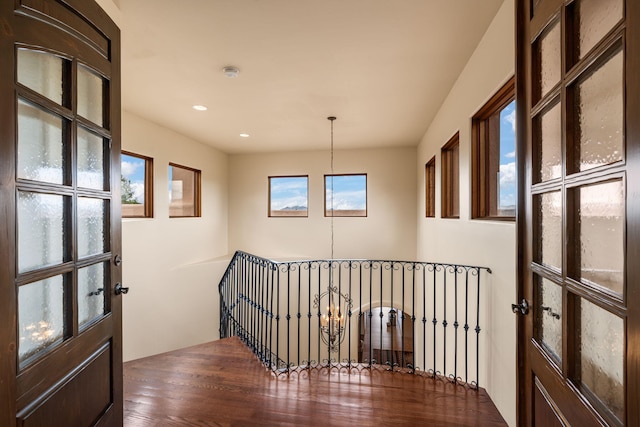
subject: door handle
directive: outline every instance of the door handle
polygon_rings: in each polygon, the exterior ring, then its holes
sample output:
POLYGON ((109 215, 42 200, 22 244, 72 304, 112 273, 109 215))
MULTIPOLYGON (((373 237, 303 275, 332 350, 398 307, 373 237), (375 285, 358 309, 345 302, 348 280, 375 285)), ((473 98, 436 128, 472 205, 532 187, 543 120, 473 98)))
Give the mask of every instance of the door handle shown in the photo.
POLYGON ((554 310, 550 307, 544 306, 541 307, 541 310, 546 311, 550 314, 549 315, 556 319, 560 319, 560 314, 553 311, 554 310))
POLYGON ((517 314, 523 315, 527 315, 529 312, 529 305, 527 301, 523 298, 520 304, 512 304, 511 307, 513 312, 517 314))
POLYGON ((115 295, 126 294, 128 293, 129 289, 128 287, 124 287, 118 282, 115 287, 114 291, 115 295))
POLYGON ((93 291, 88 294, 88 296, 98 296, 102 293, 104 289, 103 288, 99 288, 95 291, 93 291))

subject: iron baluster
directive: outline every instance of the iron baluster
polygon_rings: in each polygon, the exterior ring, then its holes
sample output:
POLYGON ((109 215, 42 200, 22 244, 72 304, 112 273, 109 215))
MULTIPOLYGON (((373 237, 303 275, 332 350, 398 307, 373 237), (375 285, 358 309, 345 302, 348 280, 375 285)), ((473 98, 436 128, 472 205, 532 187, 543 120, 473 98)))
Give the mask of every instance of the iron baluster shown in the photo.
POLYGON ((437 266, 434 266, 433 273, 433 321, 432 319, 433 327, 433 375, 435 376, 437 372, 437 347, 436 343, 437 331, 437 319, 436 315, 437 299, 436 300, 437 292, 437 266))
POLYGON ((469 329, 468 318, 469 289, 469 279, 468 275, 470 271, 467 269, 465 284, 465 317, 464 321, 465 339, 465 382, 468 382, 468 333, 469 329))
POLYGON ((422 296, 423 308, 422 313, 423 315, 422 320, 423 338, 422 342, 423 346, 422 350, 423 358, 423 363, 422 365, 425 370, 427 366, 426 361, 427 348, 426 347, 426 324, 427 320, 426 315, 427 314, 426 307, 427 294, 426 281, 427 270, 425 265, 422 277, 423 277, 422 296))
POLYGON ((458 268, 456 265, 454 268, 454 325, 453 323, 454 329, 454 376, 453 378, 454 382, 457 382, 457 367, 458 345, 458 325, 459 327, 458 318, 458 268))
POLYGON ((475 387, 478 388, 479 386, 479 348, 480 350, 479 335, 481 330, 480 327, 480 272, 477 268, 477 292, 476 315, 476 326, 475 330, 476 334, 476 380, 475 387))
POLYGON ((269 362, 268 366, 273 367, 272 350, 271 352, 273 340, 273 302, 274 298, 273 297, 274 293, 273 292, 275 277, 276 268, 272 264, 271 269, 271 278, 270 297, 271 295, 270 301, 270 305, 269 328, 269 348, 268 352, 269 358, 269 362))
POLYGON ((311 262, 309 262, 307 270, 308 272, 308 287, 309 291, 308 302, 308 329, 307 344, 308 348, 307 355, 308 355, 307 360, 307 364, 310 365, 311 361, 310 362, 311 350, 311 321, 312 317, 311 306, 311 288, 312 290, 311 281, 311 262))

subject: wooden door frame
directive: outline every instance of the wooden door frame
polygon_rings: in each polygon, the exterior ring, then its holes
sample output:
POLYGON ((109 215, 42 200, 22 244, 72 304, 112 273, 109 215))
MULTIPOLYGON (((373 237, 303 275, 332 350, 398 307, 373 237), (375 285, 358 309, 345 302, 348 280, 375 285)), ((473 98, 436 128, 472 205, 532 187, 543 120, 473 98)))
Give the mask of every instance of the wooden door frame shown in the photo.
MULTIPOLYGON (((526 213, 527 193, 526 189, 530 187, 531 165, 526 162, 525 154, 529 150, 528 129, 529 123, 527 103, 530 103, 531 96, 528 92, 529 86, 524 78, 530 65, 530 60, 528 35, 528 0, 516 0, 515 11, 515 55, 516 61, 515 70, 516 114, 516 172, 517 176, 516 241, 516 253, 517 283, 516 287, 517 303, 525 299, 531 302, 531 295, 525 295, 524 280, 528 270, 525 260, 531 247, 527 242, 527 217, 526 213)), ((526 373, 527 344, 526 335, 526 317, 517 314, 516 321, 517 340, 516 345, 517 365, 516 388, 516 417, 518 426, 527 426, 527 420, 532 419, 532 408, 526 398, 526 390, 532 387, 529 377, 526 373)))
MULTIPOLYGON (((640 121, 638 117, 640 113, 640 81, 637 77, 640 72, 640 2, 633 0, 625 1, 627 21, 626 38, 626 58, 625 69, 626 75, 635 77, 626 79, 626 114, 625 129, 627 145, 626 150, 627 162, 633 161, 627 169, 627 183, 637 183, 632 193, 627 190, 627 236, 640 236, 640 121)), ((627 303, 627 337, 626 374, 627 378, 636 378, 633 383, 627 383, 627 420, 630 425, 640 425, 640 407, 637 403, 640 396, 640 265, 640 241, 631 241, 627 238, 626 246, 627 268, 626 284, 627 301, 634 301, 631 304, 627 303)))
MULTIPOLYGON (((626 325, 625 381, 626 421, 627 425, 640 425, 640 405, 635 404, 640 396, 640 263, 631 261, 640 259, 640 204, 640 122, 637 118, 640 113, 640 79, 631 77, 640 74, 640 1, 626 0, 624 4, 627 23, 625 31, 625 143, 627 168, 626 173, 626 212, 625 261, 626 304, 627 308, 626 325)), ((516 76, 517 164, 518 185, 516 222, 517 284, 517 302, 525 299, 531 303, 533 299, 532 287, 526 288, 525 283, 530 280, 531 270, 525 261, 531 258, 532 237, 526 225, 531 223, 531 159, 526 158, 532 143, 530 136, 531 85, 527 78, 531 65, 531 54, 529 10, 532 0, 516 0, 515 15, 516 76)), ((530 426, 533 422, 533 408, 526 392, 534 387, 531 375, 528 369, 530 362, 528 354, 527 329, 528 317, 517 316, 517 425, 530 426)), ((557 8, 569 4, 574 0, 541 0, 538 4, 542 15, 557 8)))
MULTIPOLYGON (((13 143, 16 134, 15 111, 15 97, 13 88, 15 61, 13 50, 14 44, 10 26, 0 23, 0 54, 3 58, 0 62, 0 145, 7 145, 6 152, 14 155, 0 157, 0 224, 5 224, 10 229, 15 229, 15 190, 11 184, 15 178, 15 147, 13 143)), ((16 270, 15 263, 2 262, 0 266, 0 325, 6 325, 10 327, 0 327, 0 425, 12 426, 16 419, 16 380, 17 368, 16 364, 17 344, 16 336, 17 326, 17 311, 16 307, 17 295, 14 283, 16 270)), ((0 236, 0 254, 5 254, 11 259, 15 259, 16 251, 15 234, 0 236)), ((14 2, 2 1, 0 5, 0 16, 7 16, 13 11, 14 2)))

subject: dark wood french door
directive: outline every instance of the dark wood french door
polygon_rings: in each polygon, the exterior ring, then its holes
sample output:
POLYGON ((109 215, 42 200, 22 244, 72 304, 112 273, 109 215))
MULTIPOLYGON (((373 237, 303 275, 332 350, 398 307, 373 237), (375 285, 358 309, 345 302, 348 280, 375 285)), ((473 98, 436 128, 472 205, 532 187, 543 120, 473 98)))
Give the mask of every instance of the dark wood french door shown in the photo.
POLYGON ((522 314, 519 321, 519 424, 530 426, 640 425, 640 3, 636 0, 517 0, 517 106, 519 149, 519 185, 518 244, 520 292, 522 314))
POLYGON ((122 425, 122 383, 121 304, 117 289, 121 280, 120 254, 120 37, 118 28, 93 0, 11 0, 0 3, 0 426, 54 426, 122 425))

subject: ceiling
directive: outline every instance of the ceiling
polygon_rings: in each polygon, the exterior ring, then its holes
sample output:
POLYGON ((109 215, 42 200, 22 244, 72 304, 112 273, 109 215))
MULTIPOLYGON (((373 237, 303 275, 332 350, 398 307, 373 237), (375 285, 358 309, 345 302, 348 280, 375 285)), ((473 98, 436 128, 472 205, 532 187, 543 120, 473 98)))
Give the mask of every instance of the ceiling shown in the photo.
POLYGON ((504 0, 118 0, 122 15, 122 101, 124 109, 227 153, 294 151, 328 148, 330 127, 327 116, 335 115, 335 145, 337 149, 416 146, 504 0), (224 77, 222 67, 237 66, 240 72, 237 78, 224 77), (195 104, 207 106, 207 111, 199 112, 192 109, 195 104))

